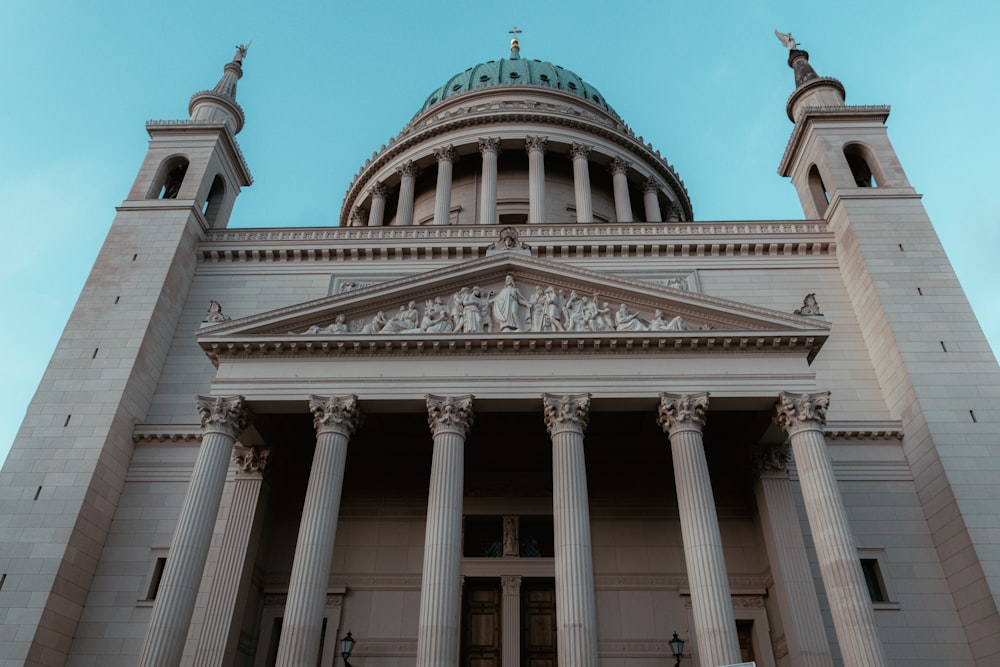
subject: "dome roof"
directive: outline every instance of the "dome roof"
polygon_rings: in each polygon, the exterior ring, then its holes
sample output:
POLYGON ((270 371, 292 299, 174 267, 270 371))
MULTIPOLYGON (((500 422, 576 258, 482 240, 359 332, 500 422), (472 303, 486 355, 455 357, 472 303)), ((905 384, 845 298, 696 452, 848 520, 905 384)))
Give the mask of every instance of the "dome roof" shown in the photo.
POLYGON ((600 92, 573 72, 547 61, 520 58, 517 49, 512 49, 511 58, 490 61, 473 66, 453 76, 442 86, 431 93, 419 111, 418 115, 446 99, 476 89, 506 85, 523 85, 540 86, 558 89, 590 101, 617 116, 613 109, 609 106, 600 92))

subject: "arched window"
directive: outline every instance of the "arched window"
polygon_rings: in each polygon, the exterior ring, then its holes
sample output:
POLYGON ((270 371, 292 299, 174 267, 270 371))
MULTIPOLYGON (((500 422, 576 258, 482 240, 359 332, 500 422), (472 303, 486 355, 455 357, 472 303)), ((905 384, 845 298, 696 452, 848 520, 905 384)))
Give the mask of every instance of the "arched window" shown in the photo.
POLYGON ((853 143, 844 146, 844 154, 857 187, 874 188, 878 187, 875 175, 872 168, 874 161, 873 157, 867 147, 857 143, 853 143))
POLYGON ((824 216, 829 204, 829 196, 817 166, 815 164, 810 167, 808 178, 808 186, 819 216, 824 216))
POLYGON ((213 227, 224 199, 225 193, 225 184, 221 175, 216 175, 214 179, 210 190, 203 207, 203 213, 210 228, 213 227))
POLYGON ((184 156, 175 156, 165 161, 161 166, 153 186, 150 191, 148 198, 165 199, 173 199, 177 197, 190 162, 184 156))

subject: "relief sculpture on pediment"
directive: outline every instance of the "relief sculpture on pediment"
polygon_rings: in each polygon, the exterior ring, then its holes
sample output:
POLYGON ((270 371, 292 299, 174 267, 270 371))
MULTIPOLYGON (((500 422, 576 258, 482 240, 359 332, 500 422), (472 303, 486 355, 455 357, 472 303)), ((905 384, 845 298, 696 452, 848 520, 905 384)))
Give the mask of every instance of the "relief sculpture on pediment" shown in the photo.
POLYGON ((336 315, 334 321, 326 326, 311 326, 302 334, 315 335, 358 333, 363 334, 518 333, 684 331, 708 329, 710 325, 693 325, 678 315, 666 315, 662 309, 655 309, 652 318, 622 302, 616 310, 596 293, 589 297, 572 290, 568 294, 550 285, 536 285, 529 296, 525 296, 512 275, 507 275, 502 286, 497 291, 476 285, 462 287, 449 297, 438 296, 425 300, 422 310, 414 299, 399 307, 398 313, 388 315, 381 309, 374 315, 347 322, 343 313, 336 315))

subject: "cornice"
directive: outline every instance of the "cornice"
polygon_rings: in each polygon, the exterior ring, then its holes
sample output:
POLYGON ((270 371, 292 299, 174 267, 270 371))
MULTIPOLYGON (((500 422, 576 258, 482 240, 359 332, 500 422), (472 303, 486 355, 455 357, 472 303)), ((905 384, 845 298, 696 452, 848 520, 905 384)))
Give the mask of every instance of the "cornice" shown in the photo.
POLYGON ((824 434, 828 439, 835 440, 901 440, 904 434, 902 422, 898 420, 890 421, 828 421, 824 428, 824 434))
MULTIPOLYGON (((770 222, 555 224, 524 225, 518 228, 519 239, 528 241, 534 256, 551 258, 584 257, 828 257, 836 253, 834 236, 824 221, 768 221, 770 222)), ((497 225, 451 226, 351 227, 244 229, 209 230, 198 251, 199 261, 206 263, 292 262, 439 259, 470 259, 485 256, 488 245, 496 241, 497 225)))

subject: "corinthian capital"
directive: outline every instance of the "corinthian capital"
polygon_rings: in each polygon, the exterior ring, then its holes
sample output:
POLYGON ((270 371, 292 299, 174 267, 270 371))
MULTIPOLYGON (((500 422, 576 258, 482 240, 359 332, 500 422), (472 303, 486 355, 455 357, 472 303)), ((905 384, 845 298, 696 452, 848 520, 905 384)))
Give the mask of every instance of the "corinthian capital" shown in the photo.
POLYGON ((807 393, 802 394, 789 392, 780 392, 776 408, 778 423, 783 430, 790 435, 799 430, 806 428, 820 429, 825 424, 826 414, 830 399, 830 392, 807 393))
POLYGON ((357 396, 353 395, 327 397, 312 395, 310 399, 309 408, 314 417, 314 427, 318 433, 325 431, 336 431, 349 438, 360 424, 361 416, 357 396))
POLYGON ((615 156, 610 163, 610 169, 613 174, 619 174, 617 173, 626 174, 632 162, 627 161, 620 157, 615 156))
POLYGON ((243 396, 220 397, 213 397, 197 396, 197 409, 201 416, 202 428, 205 432, 212 431, 223 432, 235 439, 249 424, 252 418, 252 414, 246 404, 243 396))
POLYGON ((498 154, 500 153, 500 137, 490 137, 488 138, 479 138, 479 149, 481 153, 492 152, 498 154))
POLYGON ((654 177, 650 176, 643 181, 642 189, 644 193, 655 193, 659 191, 660 187, 658 181, 654 177))
POLYGON ((770 473, 783 473, 787 474, 789 462, 791 461, 791 451, 787 444, 771 444, 757 447, 753 453, 753 457, 754 467, 758 475, 770 473))
POLYGON ((593 149, 593 146, 580 143, 572 143, 569 153, 573 160, 580 159, 588 159, 590 154, 593 149))
POLYGON ((586 430, 589 418, 590 393, 584 394, 566 395, 542 394, 544 415, 546 427, 550 435, 567 430, 572 430, 583 434, 586 430))
POLYGON ((668 436, 678 431, 693 430, 701 432, 706 420, 705 414, 707 410, 709 393, 703 392, 688 394, 676 394, 664 392, 660 394, 660 402, 658 410, 658 422, 668 436))
POLYGON ((446 396, 426 395, 426 400, 428 412, 428 422, 433 435, 446 431, 460 432, 463 437, 467 434, 473 422, 472 395, 456 396, 446 396))
POLYGON ((381 182, 375 182, 369 189, 368 191, 373 198, 379 197, 384 199, 387 197, 388 191, 387 187, 381 182))
POLYGON ((270 452, 270 448, 266 447, 245 447, 238 444, 234 449, 232 457, 233 462, 237 465, 237 476, 259 476, 263 475, 268 466, 270 452))
POLYGON ((526 152, 539 151, 543 153, 547 150, 548 137, 544 136, 527 136, 525 139, 526 152))
POLYGON ((433 150, 435 157, 438 162, 445 161, 453 162, 456 156, 456 152, 453 144, 433 150))
POLYGON ((419 172, 418 166, 412 161, 408 161, 396 167, 396 172, 402 177, 416 177, 419 172))
POLYGON ((352 211, 350 217, 350 226, 365 226, 367 223, 369 213, 367 209, 360 207, 355 207, 352 211))

